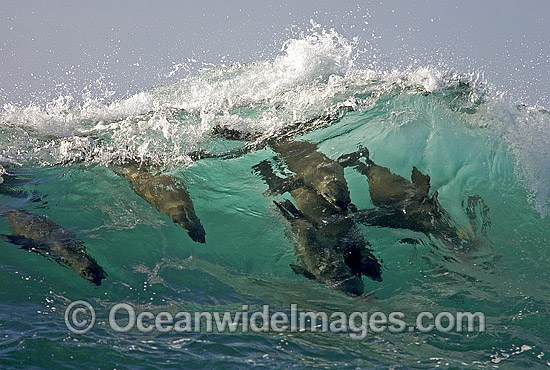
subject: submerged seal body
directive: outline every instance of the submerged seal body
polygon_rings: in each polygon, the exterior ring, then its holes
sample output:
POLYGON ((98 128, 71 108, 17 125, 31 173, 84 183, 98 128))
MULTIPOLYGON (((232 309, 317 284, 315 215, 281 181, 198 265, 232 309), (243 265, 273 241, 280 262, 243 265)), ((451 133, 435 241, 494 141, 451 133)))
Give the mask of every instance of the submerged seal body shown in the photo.
MULTIPOLYGON (((358 152, 340 157, 339 161, 342 165, 354 167, 368 178, 370 198, 377 209, 360 211, 356 213, 358 221, 368 225, 406 229, 434 236, 455 251, 473 246, 478 243, 477 237, 471 232, 464 229, 458 229, 453 225, 450 214, 439 204, 437 190, 430 198, 430 176, 422 174, 415 166, 412 170, 410 181, 401 176, 392 173, 388 168, 375 164, 369 157, 368 150, 363 149, 358 152)), ((489 223, 487 215, 488 209, 482 200, 474 200, 485 206, 484 222, 489 223)))
POLYGON ((2 238, 25 249, 38 253, 70 266, 77 274, 95 285, 100 285, 102 281, 107 275, 101 266, 99 266, 95 259, 88 254, 84 245, 74 234, 58 225, 48 218, 44 216, 34 214, 21 210, 12 210, 1 213, 2 217, 6 219, 13 235, 1 235, 2 238))
POLYGON ((317 150, 317 145, 304 141, 283 141, 272 144, 273 150, 282 156, 289 169, 297 175, 306 185, 314 189, 336 208, 341 211, 346 211, 351 202, 349 190, 344 175, 344 168, 337 162, 329 158, 317 150))
POLYGON ((351 295, 361 295, 365 287, 361 276, 365 275, 376 281, 381 281, 381 266, 369 248, 370 244, 364 240, 363 236, 354 220, 347 216, 347 210, 352 207, 342 166, 316 150, 315 144, 300 141, 274 144, 273 149, 284 159, 288 167, 296 175, 285 179, 276 175, 269 162, 264 161, 253 167, 269 186, 272 192, 289 192, 295 201, 296 206, 289 200, 274 202, 286 219, 290 221, 292 233, 296 238, 295 251, 302 265, 291 265, 292 269, 299 274, 351 295))
MULTIPOLYGON (((360 276, 365 275, 376 281, 381 281, 381 266, 370 250, 370 245, 364 238, 354 221, 346 217, 323 197, 315 191, 301 187, 291 191, 291 195, 295 200, 298 213, 290 211, 293 204, 289 201, 282 203, 276 203, 281 210, 294 215, 291 219, 291 230, 297 237, 296 252, 304 266, 314 279, 336 289, 352 295, 361 295, 364 290, 364 283, 360 276)), ((294 271, 299 272, 294 266, 294 271)))
POLYGON ((138 163, 129 163, 119 167, 113 168, 115 172, 125 177, 130 183, 135 193, 141 197, 153 206, 161 213, 168 215, 173 222, 181 226, 188 233, 192 240, 201 243, 205 243, 205 231, 199 219, 196 215, 192 200, 184 184, 176 178, 169 175, 158 173, 154 173, 145 168, 141 168, 138 163))

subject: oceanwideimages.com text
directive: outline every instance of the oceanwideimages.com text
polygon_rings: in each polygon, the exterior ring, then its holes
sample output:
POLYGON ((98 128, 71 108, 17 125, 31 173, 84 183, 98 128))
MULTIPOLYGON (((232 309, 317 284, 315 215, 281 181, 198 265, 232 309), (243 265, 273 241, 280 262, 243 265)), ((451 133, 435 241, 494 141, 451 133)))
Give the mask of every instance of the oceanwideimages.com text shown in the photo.
MULTIPOLYGON (((161 312, 155 313, 147 311, 138 312, 132 305, 125 303, 117 303, 110 308, 108 318, 108 325, 114 332, 125 333, 134 330, 144 333, 186 333, 197 332, 237 333, 260 332, 293 333, 301 332, 347 334, 351 339, 364 340, 369 334, 417 332, 426 333, 437 331, 442 333, 457 332, 464 332, 468 333, 485 331, 485 315, 481 312, 440 312, 419 312, 411 322, 403 312, 392 312, 388 314, 381 312, 354 312, 350 313, 309 311, 300 310, 297 304, 291 304, 288 311, 271 311, 269 305, 263 305, 261 310, 252 310, 249 305, 242 305, 241 310, 233 312, 161 312)), ((95 324, 96 318, 95 309, 86 301, 77 301, 70 304, 65 311, 65 322, 70 331, 77 334, 83 334, 91 330, 95 324)))

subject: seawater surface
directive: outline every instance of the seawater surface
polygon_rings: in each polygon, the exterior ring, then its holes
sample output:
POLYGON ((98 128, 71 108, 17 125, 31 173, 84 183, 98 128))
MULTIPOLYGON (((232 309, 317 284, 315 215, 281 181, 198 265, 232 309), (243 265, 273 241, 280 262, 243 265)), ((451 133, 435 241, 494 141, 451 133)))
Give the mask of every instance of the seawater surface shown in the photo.
MULTIPOLYGON (((0 205, 46 216, 76 234, 109 276, 96 288, 66 267, 0 240, 0 362, 2 368, 304 368, 525 368, 550 366, 550 277, 548 200, 550 181, 550 113, 543 108, 512 104, 473 73, 459 74, 430 67, 388 72, 357 68, 353 44, 333 31, 319 31, 288 41, 278 58, 249 64, 212 68, 168 86, 162 86, 111 102, 86 96, 80 103, 64 95, 44 106, 5 105, 0 114, 0 169, 3 180, 0 205), (467 258, 458 258, 436 239, 407 230, 361 226, 361 230, 383 266, 383 282, 365 281, 365 295, 352 298, 295 274, 288 265, 297 262, 288 224, 273 205, 273 200, 289 199, 289 195, 269 195, 265 184, 252 170, 253 165, 277 155, 265 144, 281 133, 317 144, 319 151, 334 159, 365 146, 375 162, 408 179, 413 165, 431 177, 431 195, 437 190, 441 204, 461 227, 469 225, 463 203, 469 196, 478 195, 488 204, 491 223, 481 247, 467 258), (272 310, 288 311, 291 303, 306 311, 340 312, 404 312, 412 321, 419 312, 468 311, 486 314, 485 333, 370 333, 365 340, 352 340, 347 333, 166 333, 115 333, 108 325, 109 308, 124 301, 138 310, 236 312, 246 303, 252 312, 269 303, 272 310), (127 180, 112 172, 108 165, 130 159, 144 160, 184 181, 206 232, 206 244, 194 243, 183 230, 134 193, 127 180), (74 300, 89 301, 97 312, 97 323, 90 332, 80 335, 70 333, 64 323, 64 309, 74 300), (217 125, 243 132, 247 140, 228 140, 210 135, 217 125), (404 238, 419 240, 418 244, 401 243, 404 238), (196 152, 210 154, 197 159, 196 152)), ((349 168, 345 172, 353 203, 360 209, 372 208, 366 177, 349 168)), ((11 234, 6 221, 0 220, 0 234, 11 234)))

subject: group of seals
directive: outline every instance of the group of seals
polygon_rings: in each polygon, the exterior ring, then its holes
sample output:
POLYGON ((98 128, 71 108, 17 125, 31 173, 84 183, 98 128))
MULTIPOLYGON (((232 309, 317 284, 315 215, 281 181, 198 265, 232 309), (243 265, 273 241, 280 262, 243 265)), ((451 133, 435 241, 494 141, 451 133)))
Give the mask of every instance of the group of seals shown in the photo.
MULTIPOLYGON (((24 249, 40 254, 70 267, 80 276, 95 285, 100 285, 107 274, 94 258, 87 253, 84 243, 68 230, 60 226, 45 216, 35 214, 22 210, 0 208, 0 216, 6 220, 13 235, 0 235, 1 238, 24 249)), ((140 165, 136 162, 132 162, 112 167, 114 172, 126 178, 136 193, 162 213, 170 217, 173 222, 181 226, 194 242, 205 243, 205 231, 195 212, 192 200, 184 184, 175 177, 154 171, 149 167, 140 165)), ((3 194, 13 196, 19 194, 3 184, 1 189, 3 194)))
POLYGON ((277 176, 268 162, 264 161, 254 166, 254 170, 266 181, 272 193, 290 192, 296 203, 297 209, 290 200, 274 203, 291 225, 291 229, 297 240, 295 247, 296 254, 301 261, 301 265, 290 265, 295 272, 351 295, 361 295, 365 286, 360 276, 364 275, 376 281, 381 281, 381 266, 370 249, 370 244, 364 240, 363 236, 352 218, 345 217, 350 209, 356 209, 351 203, 349 190, 344 175, 344 170, 342 166, 316 150, 316 145, 301 141, 288 141, 273 145, 273 149, 284 159, 288 167, 296 175, 286 179, 277 176))
MULTIPOLYGON (((364 288, 363 275, 377 281, 382 281, 382 268, 357 223, 373 226, 408 229, 434 236, 453 249, 468 249, 476 240, 474 223, 471 231, 456 228, 451 221, 451 217, 439 203, 437 191, 430 197, 430 177, 413 167, 410 181, 373 162, 369 157, 368 149, 362 149, 334 160, 321 153, 312 142, 284 139, 270 141, 269 145, 293 174, 285 178, 275 174, 271 163, 265 160, 254 166, 254 170, 268 184, 270 194, 290 193, 294 200, 273 201, 277 208, 290 224, 290 229, 295 241, 295 253, 300 263, 290 265, 294 272, 350 295, 362 295, 364 288), (352 202, 344 173, 344 167, 352 167, 367 177, 370 197, 376 209, 358 210, 352 202)), ((46 217, 19 210, 0 210, 0 214, 8 223, 13 235, 0 235, 7 241, 70 266, 82 277, 97 286, 108 275, 87 252, 84 244, 71 233, 46 217)), ((130 161, 123 164, 109 166, 113 171, 128 180, 134 192, 185 230, 194 242, 205 243, 206 232, 195 212, 192 200, 183 182, 173 176, 163 173, 144 163, 130 161)), ((466 213, 473 223, 476 218, 476 208, 481 205, 482 233, 489 224, 488 208, 480 197, 469 197, 466 213)), ((238 141, 244 138, 236 131, 231 133, 238 141)))
MULTIPOLYGON (((295 174, 286 178, 276 176, 269 162, 263 161, 252 168, 267 183, 272 194, 290 193, 297 206, 289 200, 274 203, 291 225, 291 230, 296 240, 295 249, 301 265, 290 265, 295 272, 351 295, 363 294, 362 274, 376 281, 382 281, 380 264, 372 253, 371 246, 358 229, 356 222, 371 226, 407 229, 436 237, 456 253, 467 253, 478 242, 473 223, 472 232, 454 227, 449 213, 439 204, 437 191, 430 197, 430 177, 421 173, 417 168, 413 167, 410 181, 391 172, 388 168, 375 164, 369 157, 368 150, 363 148, 353 153, 344 155, 334 161, 318 151, 316 145, 305 141, 283 141, 271 143, 271 147, 284 161, 287 168, 295 174), (368 178, 370 198, 376 209, 359 210, 351 203, 349 190, 344 175, 344 167, 353 167, 368 178)), ((482 205, 483 233, 488 223, 488 208, 479 196, 469 197, 467 213, 472 223, 475 218, 476 205, 482 205)))

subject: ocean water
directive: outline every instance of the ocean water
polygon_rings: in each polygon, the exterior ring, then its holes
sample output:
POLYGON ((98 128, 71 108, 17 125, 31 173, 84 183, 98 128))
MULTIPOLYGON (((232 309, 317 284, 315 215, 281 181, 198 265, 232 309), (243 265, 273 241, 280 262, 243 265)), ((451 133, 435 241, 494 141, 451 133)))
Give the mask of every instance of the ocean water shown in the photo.
MULTIPOLYGON (((0 171, 5 191, 0 191, 0 205, 45 216, 75 233, 109 276, 96 288, 63 265, 0 240, 0 368, 99 368, 103 369, 182 368, 341 368, 542 368, 550 366, 550 262, 547 251, 550 238, 549 201, 550 173, 550 112, 542 107, 517 105, 473 71, 454 72, 431 67, 386 71, 359 68, 353 43, 332 31, 317 30, 300 38, 288 40, 277 58, 227 67, 213 67, 168 86, 160 86, 123 99, 109 100, 108 96, 59 97, 45 105, 4 105, 0 115, 0 171), (365 295, 352 298, 294 273, 288 265, 297 262, 288 223, 277 211, 272 200, 290 199, 289 195, 266 194, 267 186, 252 170, 253 165, 277 155, 265 143, 281 134, 318 144, 318 150, 333 159, 366 146, 375 162, 408 179, 413 165, 431 177, 431 195, 437 190, 441 204, 461 228, 470 224, 462 203, 470 196, 479 195, 489 207, 490 223, 479 249, 460 259, 434 238, 407 230, 361 226, 361 231, 383 266, 383 282, 365 279, 365 295), (142 311, 237 312, 246 304, 254 312, 268 303, 272 310, 288 311, 291 303, 306 311, 339 312, 404 312, 408 322, 420 312, 484 312, 486 319, 486 332, 370 333, 364 340, 354 340, 346 333, 206 333, 114 332, 108 324, 110 307, 125 302, 142 311), (108 165, 129 159, 143 160, 184 181, 206 233, 206 244, 194 243, 183 230, 137 195, 126 180, 110 170, 108 165), (65 325, 64 310, 77 299, 89 302, 98 314, 95 327, 86 334, 72 334, 65 325), (227 140, 210 134, 217 125, 250 134, 247 140, 227 140), (418 244, 401 243, 404 238, 419 240, 418 244), (191 153, 209 153, 199 160, 191 153)), ((345 172, 353 203, 360 209, 372 208, 366 177, 349 167, 345 172)), ((11 234, 6 221, 0 219, 0 234, 11 234)))

